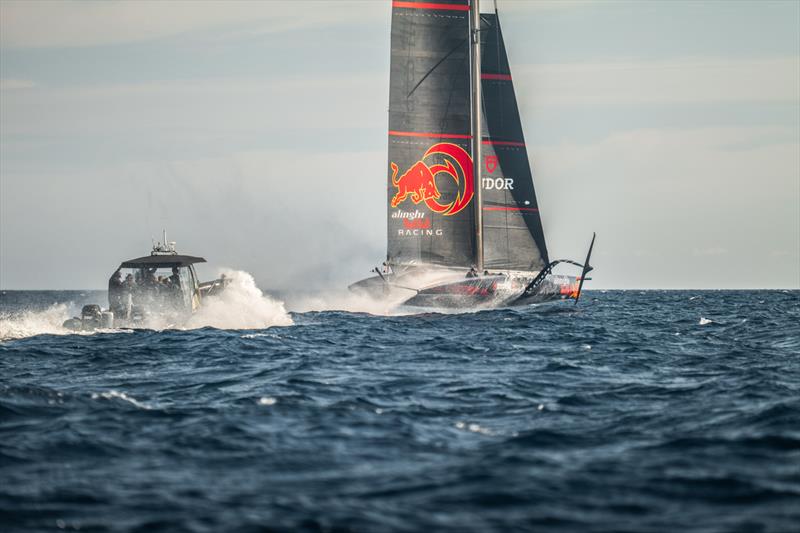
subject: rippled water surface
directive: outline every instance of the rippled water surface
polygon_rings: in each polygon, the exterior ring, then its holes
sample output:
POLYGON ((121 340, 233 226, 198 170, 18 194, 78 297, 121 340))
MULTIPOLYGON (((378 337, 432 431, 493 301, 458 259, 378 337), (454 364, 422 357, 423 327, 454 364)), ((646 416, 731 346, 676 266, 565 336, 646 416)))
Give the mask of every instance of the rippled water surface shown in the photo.
MULTIPOLYGON (((254 330, 135 331, 86 335, 26 334, 0 341, 0 531, 167 531, 615 531, 650 532, 699 531, 796 532, 800 523, 800 293, 783 291, 591 291, 577 307, 563 305, 451 315, 384 316, 330 311, 292 314, 293 325, 254 330)), ((65 293, 5 293, 0 301, 6 318, 32 302, 77 299, 65 293)))

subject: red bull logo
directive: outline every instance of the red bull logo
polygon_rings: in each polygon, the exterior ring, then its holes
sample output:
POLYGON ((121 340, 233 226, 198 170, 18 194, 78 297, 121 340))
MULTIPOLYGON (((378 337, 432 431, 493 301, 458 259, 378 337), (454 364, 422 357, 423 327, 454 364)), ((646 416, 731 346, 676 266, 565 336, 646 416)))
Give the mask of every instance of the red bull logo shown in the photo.
POLYGON ((430 147, 419 161, 415 163, 404 173, 398 178, 398 167, 395 163, 391 162, 392 176, 392 184, 397 190, 390 203, 393 208, 410 199, 415 205, 423 202, 434 212, 447 216, 453 215, 464 209, 470 202, 474 193, 474 184, 472 168, 472 160, 469 154, 461 147, 450 143, 439 143, 430 147), (454 180, 458 188, 458 192, 455 199, 451 203, 444 204, 440 202, 441 194, 436 184, 436 179, 441 173, 454 180), (435 155, 444 156, 444 163, 426 163, 426 159, 430 160, 435 155))

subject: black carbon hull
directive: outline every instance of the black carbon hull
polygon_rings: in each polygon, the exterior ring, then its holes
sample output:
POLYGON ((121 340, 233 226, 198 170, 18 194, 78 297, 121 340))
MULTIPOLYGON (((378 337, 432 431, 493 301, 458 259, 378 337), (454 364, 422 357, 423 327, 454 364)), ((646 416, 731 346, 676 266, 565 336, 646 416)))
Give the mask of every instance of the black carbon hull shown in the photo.
POLYGON ((526 292, 526 288, 535 277, 535 273, 499 273, 467 278, 462 271, 450 273, 416 275, 412 274, 375 276, 358 282, 350 286, 351 291, 363 293, 373 298, 390 300, 396 302, 398 306, 429 309, 457 309, 470 310, 520 306, 575 298, 577 291, 577 280, 574 276, 550 275, 532 291, 526 292), (440 278, 429 282, 431 277, 440 278))

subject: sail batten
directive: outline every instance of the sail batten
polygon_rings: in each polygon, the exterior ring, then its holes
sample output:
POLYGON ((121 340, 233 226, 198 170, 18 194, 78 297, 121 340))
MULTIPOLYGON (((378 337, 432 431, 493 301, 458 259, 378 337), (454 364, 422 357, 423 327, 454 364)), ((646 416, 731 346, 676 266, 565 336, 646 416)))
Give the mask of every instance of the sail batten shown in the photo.
POLYGON ((435 132, 416 132, 394 131, 391 130, 388 132, 390 136, 411 137, 440 138, 472 139, 472 134, 433 133, 435 132))
POLYGON ((458 1, 450 3, 440 2, 410 1, 395 0, 391 3, 394 8, 421 9, 440 10, 465 11, 469 11, 469 5, 464 3, 463 1, 458 1))
POLYGON ((524 141, 510 141, 506 140, 486 139, 482 139, 482 144, 487 145, 510 146, 526 147, 524 141))

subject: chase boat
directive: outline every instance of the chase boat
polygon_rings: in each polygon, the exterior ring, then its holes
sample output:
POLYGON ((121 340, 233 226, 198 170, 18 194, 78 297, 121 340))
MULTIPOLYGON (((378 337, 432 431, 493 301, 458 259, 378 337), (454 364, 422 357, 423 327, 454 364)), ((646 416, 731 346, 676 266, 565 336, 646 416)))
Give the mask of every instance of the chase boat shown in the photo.
POLYGON ((390 88, 387 184, 388 256, 382 267, 372 269, 376 275, 351 285, 350 290, 403 305, 424 308, 477 308, 512 306, 566 299, 578 300, 589 271, 594 234, 584 263, 549 258, 505 45, 497 13, 480 13, 479 0, 440 0, 436 2, 410 1, 392 2, 390 88), (556 275, 553 267, 565 264, 581 268, 580 276, 556 275))
POLYGON ((89 331, 97 329, 124 328, 167 327, 178 326, 187 321, 203 304, 208 297, 221 293, 231 280, 224 277, 208 282, 199 282, 194 264, 207 262, 201 257, 180 254, 176 251, 175 242, 167 242, 164 232, 164 243, 154 243, 150 255, 123 261, 109 280, 109 308, 104 310, 100 305, 92 304, 83 306, 80 317, 70 318, 62 324, 65 328, 77 331, 89 331))

